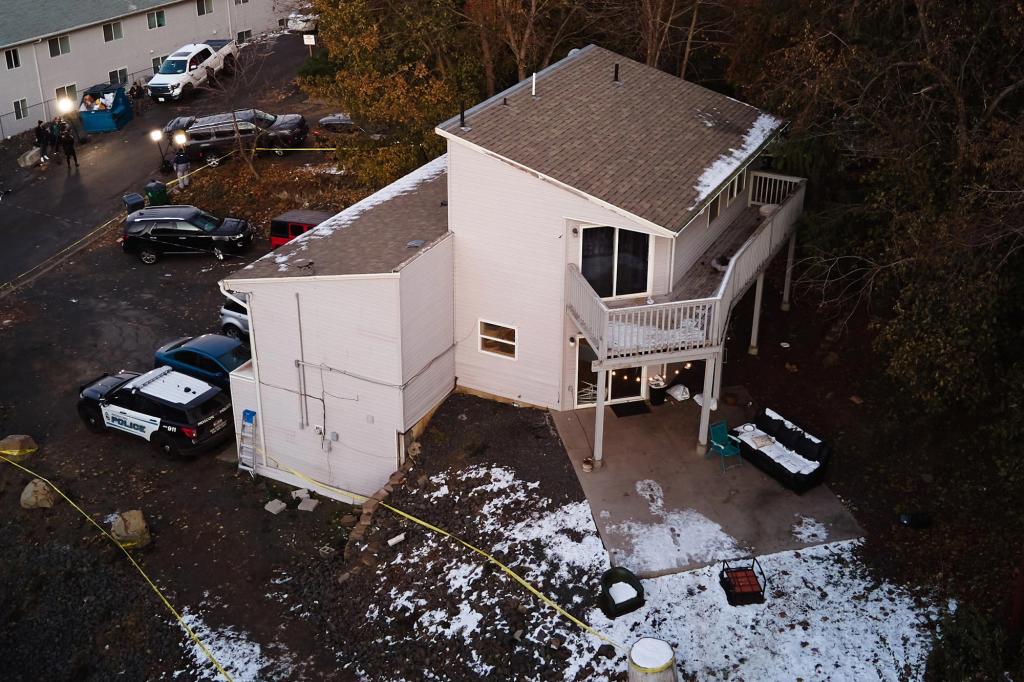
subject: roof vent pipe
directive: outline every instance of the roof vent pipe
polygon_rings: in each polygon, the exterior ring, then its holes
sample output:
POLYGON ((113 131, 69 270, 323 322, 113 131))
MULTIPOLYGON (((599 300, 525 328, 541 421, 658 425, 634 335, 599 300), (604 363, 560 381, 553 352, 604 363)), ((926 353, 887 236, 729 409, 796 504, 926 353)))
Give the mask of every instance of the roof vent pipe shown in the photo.
POLYGON ((536 90, 536 72, 534 72, 532 76, 532 84, 531 93, 532 97, 537 97, 536 90))
POLYGON ((504 106, 508 106, 508 103, 507 96, 502 98, 504 99, 503 100, 502 105, 504 106))
POLYGON ((618 83, 620 82, 619 77, 619 63, 615 63, 614 66, 614 73, 613 82, 618 83))
POLYGON ((460 105, 460 129, 465 132, 470 130, 466 123, 465 108, 464 103, 460 105))

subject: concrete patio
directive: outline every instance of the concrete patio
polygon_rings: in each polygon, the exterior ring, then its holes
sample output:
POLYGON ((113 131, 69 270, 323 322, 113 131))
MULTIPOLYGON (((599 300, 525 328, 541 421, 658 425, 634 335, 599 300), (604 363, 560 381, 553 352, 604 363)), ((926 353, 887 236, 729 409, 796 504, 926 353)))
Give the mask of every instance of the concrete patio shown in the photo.
MULTIPOLYGON (((836 497, 823 484, 799 497, 748 463, 722 472, 718 456, 705 458, 694 455, 700 409, 691 399, 680 403, 669 401, 645 414, 619 418, 606 407, 603 468, 588 473, 582 470, 582 460, 592 455, 595 409, 551 413, 589 503, 600 533, 614 565, 625 566, 644 578, 696 568, 728 558, 771 553, 862 536, 862 530, 836 497)), ((712 413, 712 422, 726 419, 732 427, 752 417, 745 408, 723 405, 712 413)))

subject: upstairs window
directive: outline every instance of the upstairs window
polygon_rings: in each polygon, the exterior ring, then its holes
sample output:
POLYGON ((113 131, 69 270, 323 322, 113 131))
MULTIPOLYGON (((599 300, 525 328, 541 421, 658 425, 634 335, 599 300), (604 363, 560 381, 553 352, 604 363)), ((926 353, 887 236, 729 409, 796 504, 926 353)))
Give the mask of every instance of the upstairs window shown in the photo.
POLYGON ((244 30, 238 32, 236 38, 236 42, 241 43, 249 42, 252 38, 252 30, 244 30))
POLYGON ((648 234, 608 226, 583 228, 582 233, 581 272, 598 295, 603 298, 640 295, 648 292, 648 283, 650 239, 648 234))
POLYGON ((14 110, 15 120, 20 120, 28 117, 28 107, 26 99, 22 98, 13 102, 14 106, 14 110))
POLYGON ((9 70, 21 67, 20 58, 20 54, 17 48, 5 50, 6 67, 9 70))
POLYGON ((77 104, 78 101, 76 84, 69 84, 67 85, 56 88, 55 93, 55 98, 58 100, 66 98, 77 104))
POLYGON ((213 13, 214 9, 213 0, 196 0, 197 14, 198 16, 202 16, 213 13))
POLYGON ((157 57, 152 58, 152 65, 154 76, 159 70, 164 61, 167 59, 168 55, 157 57))
POLYGON ((121 22, 114 22, 112 23, 104 24, 102 27, 104 39, 104 42, 110 42, 115 40, 119 40, 123 38, 122 26, 121 22))
POLYGON ((148 29, 154 29, 166 26, 165 15, 163 10, 156 11, 147 13, 147 17, 148 29))
POLYGON ((517 359, 517 329, 479 319, 479 350, 485 353, 502 356, 511 359, 517 359))
POLYGON ((71 52, 70 42, 70 35, 64 35, 58 37, 49 39, 48 43, 49 47, 49 51, 51 58, 60 56, 71 52))
POLYGON ((128 77, 127 67, 108 71, 108 80, 111 85, 114 85, 127 83, 128 77))

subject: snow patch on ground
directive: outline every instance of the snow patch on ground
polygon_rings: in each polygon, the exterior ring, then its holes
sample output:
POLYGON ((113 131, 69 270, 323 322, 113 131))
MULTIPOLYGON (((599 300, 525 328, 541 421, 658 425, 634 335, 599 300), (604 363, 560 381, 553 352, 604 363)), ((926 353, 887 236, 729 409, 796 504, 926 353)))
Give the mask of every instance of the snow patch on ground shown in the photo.
POLYGON ((700 176, 694 188, 697 192, 697 197, 689 209, 693 209, 715 189, 728 179, 753 152, 764 143, 771 133, 781 125, 781 121, 773 116, 762 112, 745 135, 741 145, 737 148, 732 148, 726 153, 717 158, 700 176))
POLYGON ((743 553, 743 548, 716 523, 692 509, 665 511, 662 487, 654 480, 643 480, 636 483, 637 493, 647 501, 652 515, 659 519, 654 522, 630 520, 608 526, 607 530, 609 534, 622 536, 629 550, 614 555, 614 565, 626 567, 635 573, 648 575, 698 564, 705 564, 734 557, 743 553))
POLYGON ((825 525, 811 517, 801 516, 798 522, 793 525, 792 530, 793 537, 799 541, 806 544, 811 544, 822 543, 828 539, 828 531, 825 525))
MULTIPOLYGON (((293 669, 289 655, 275 656, 273 661, 266 656, 258 643, 251 641, 245 633, 230 627, 214 629, 207 625, 199 614, 184 608, 181 613, 182 619, 202 642, 221 666, 238 682, 245 682, 273 678, 287 678, 293 669)), ((184 646, 192 664, 188 669, 174 672, 172 677, 176 678, 187 672, 191 679, 212 680, 221 680, 222 676, 209 660, 198 644, 186 635, 184 646)))

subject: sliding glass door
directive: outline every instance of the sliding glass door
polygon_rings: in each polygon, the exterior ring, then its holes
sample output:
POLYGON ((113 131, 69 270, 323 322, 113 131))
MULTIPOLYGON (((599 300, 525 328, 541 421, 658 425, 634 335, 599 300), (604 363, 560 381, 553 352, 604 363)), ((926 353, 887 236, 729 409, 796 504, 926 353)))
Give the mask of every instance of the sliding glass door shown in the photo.
POLYGON ((610 298, 644 294, 648 292, 648 278, 650 238, 647 234, 606 226, 582 229, 581 272, 601 298, 610 298))

